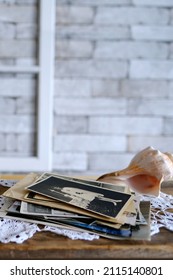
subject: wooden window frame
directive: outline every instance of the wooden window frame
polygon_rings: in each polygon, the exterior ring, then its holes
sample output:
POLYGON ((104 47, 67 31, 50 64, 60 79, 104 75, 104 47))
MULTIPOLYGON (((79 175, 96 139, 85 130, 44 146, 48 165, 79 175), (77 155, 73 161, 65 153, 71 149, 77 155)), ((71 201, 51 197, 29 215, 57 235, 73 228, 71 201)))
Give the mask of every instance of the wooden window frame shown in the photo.
POLYGON ((36 156, 28 157, 0 157, 0 172, 17 172, 40 171, 50 171, 52 168, 52 134, 53 112, 53 92, 54 70, 54 54, 55 32, 55 22, 56 0, 40 0, 39 11, 39 47, 39 65, 33 66, 0 66, 0 73, 25 73, 34 74, 38 75, 38 92, 37 125, 37 145, 36 156))

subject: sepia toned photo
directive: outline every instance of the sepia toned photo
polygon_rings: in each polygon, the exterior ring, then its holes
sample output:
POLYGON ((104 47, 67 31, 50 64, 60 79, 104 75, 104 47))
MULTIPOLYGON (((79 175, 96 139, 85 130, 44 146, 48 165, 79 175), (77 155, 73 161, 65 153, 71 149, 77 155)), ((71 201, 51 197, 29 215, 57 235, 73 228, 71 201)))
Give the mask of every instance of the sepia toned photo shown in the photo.
POLYGON ((131 195, 124 193, 117 192, 106 189, 100 188, 90 185, 79 182, 75 182, 68 180, 51 176, 50 177, 33 185, 27 188, 30 191, 35 192, 49 197, 72 205, 85 209, 89 211, 95 212, 105 216, 115 218, 124 207, 131 199, 131 195))

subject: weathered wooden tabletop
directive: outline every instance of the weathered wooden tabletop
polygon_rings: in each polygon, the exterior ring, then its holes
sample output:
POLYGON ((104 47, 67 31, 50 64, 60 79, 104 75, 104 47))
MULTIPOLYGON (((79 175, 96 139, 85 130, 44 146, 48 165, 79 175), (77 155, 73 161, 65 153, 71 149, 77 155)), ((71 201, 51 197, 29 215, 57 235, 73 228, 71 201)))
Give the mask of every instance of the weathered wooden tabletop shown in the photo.
MULTIPOLYGON (((74 240, 49 232, 38 232, 31 238, 21 244, 12 243, 4 244, 0 243, 0 259, 173 259, 173 232, 161 228, 160 233, 152 236, 151 241, 117 240, 112 240, 101 238, 97 240, 90 241, 74 240)), ((173 189, 170 184, 164 184, 161 191, 168 193, 173 194, 173 189)), ((6 189, 4 187, 0 187, 0 194, 6 189)))

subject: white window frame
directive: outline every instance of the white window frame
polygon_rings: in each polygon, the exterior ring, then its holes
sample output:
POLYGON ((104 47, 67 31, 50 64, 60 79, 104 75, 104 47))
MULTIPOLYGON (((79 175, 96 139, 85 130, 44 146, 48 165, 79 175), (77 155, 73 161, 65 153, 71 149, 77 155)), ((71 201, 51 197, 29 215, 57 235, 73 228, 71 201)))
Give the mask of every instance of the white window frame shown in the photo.
POLYGON ((55 31, 55 22, 56 0, 39 0, 39 6, 40 10, 39 12, 40 16, 39 23, 39 66, 0 66, 0 73, 34 73, 38 75, 38 104, 37 125, 38 129, 37 134, 37 149, 36 151, 37 155, 33 157, 0 157, 0 172, 17 172, 40 171, 50 171, 52 168, 52 132, 53 110, 53 92, 54 70, 54 53, 55 31))

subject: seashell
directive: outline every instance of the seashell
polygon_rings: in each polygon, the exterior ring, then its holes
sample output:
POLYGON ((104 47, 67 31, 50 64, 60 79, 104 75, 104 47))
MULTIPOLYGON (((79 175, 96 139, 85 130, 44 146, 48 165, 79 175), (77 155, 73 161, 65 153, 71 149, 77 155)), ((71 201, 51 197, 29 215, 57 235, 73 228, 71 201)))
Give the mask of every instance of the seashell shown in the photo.
POLYGON ((122 181, 130 187, 130 188, 139 193, 157 196, 159 195, 161 184, 164 181, 170 180, 173 176, 173 155, 169 153, 163 153, 157 150, 152 147, 148 147, 136 154, 132 159, 130 163, 127 168, 117 171, 105 174, 99 177, 97 180, 111 183, 116 184, 121 184, 122 181))

